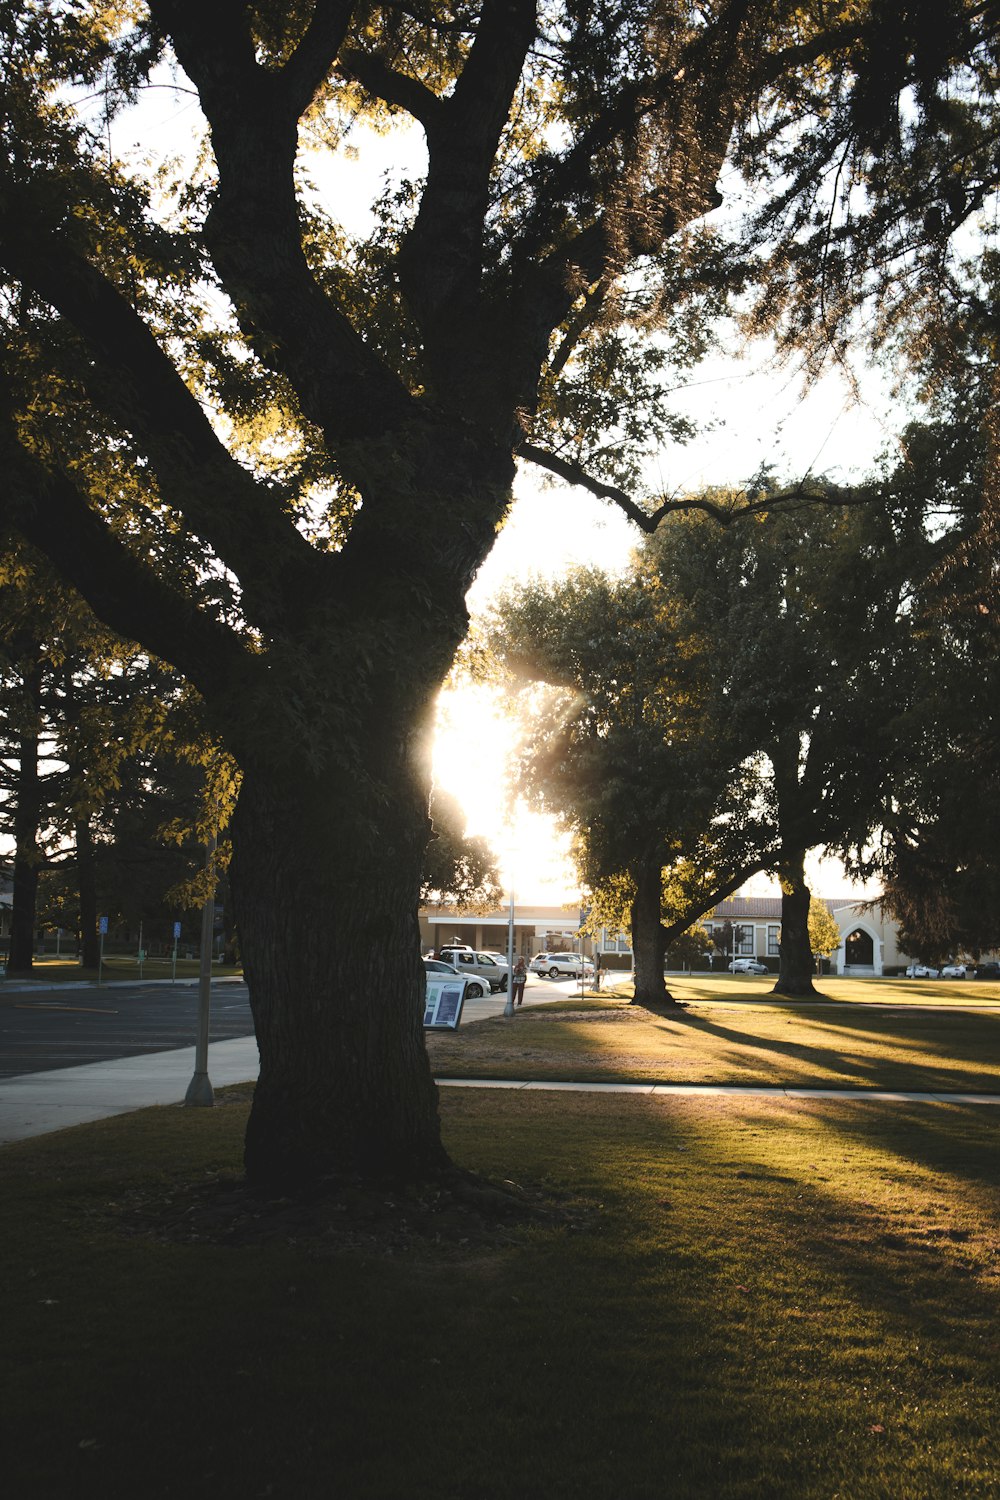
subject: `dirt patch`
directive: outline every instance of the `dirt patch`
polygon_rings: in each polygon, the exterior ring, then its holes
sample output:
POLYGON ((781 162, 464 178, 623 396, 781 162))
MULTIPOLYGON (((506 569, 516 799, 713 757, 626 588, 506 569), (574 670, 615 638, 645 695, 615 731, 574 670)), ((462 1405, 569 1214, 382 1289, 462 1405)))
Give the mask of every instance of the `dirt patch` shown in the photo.
POLYGON ((463 1259, 517 1244, 531 1228, 579 1230, 587 1227, 595 1215, 589 1207, 554 1200, 551 1195, 510 1182, 494 1184, 457 1173, 456 1178, 396 1190, 352 1183, 327 1184, 294 1197, 263 1193, 240 1180, 219 1178, 210 1183, 157 1195, 146 1193, 118 1201, 119 1225, 126 1233, 176 1243, 210 1243, 233 1248, 279 1246, 299 1248, 315 1257, 359 1252, 384 1258, 408 1252, 463 1259))

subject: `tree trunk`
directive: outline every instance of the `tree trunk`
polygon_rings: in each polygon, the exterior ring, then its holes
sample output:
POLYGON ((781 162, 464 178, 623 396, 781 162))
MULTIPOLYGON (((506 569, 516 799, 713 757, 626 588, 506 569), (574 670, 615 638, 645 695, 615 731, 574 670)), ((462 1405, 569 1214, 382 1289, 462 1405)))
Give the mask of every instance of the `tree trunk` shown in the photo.
POLYGON ((635 970, 634 1004, 656 1007, 671 1003, 671 998, 665 984, 664 973, 666 936, 661 917, 662 887, 662 867, 658 858, 652 856, 632 872, 636 890, 631 907, 631 937, 635 970))
POLYGON ((328 782, 245 771, 233 824, 232 891, 260 1053, 260 1071, 246 1137, 245 1164, 250 1182, 287 1191, 322 1181, 428 1179, 450 1167, 440 1139, 436 1091, 422 1038, 425 974, 420 954, 417 908, 423 854, 429 829, 426 798, 418 784, 398 784, 391 809, 382 806, 379 830, 362 788, 331 788, 328 782))
POLYGON ((95 857, 92 831, 88 819, 80 819, 75 826, 75 836, 80 917, 81 961, 83 968, 97 969, 99 961, 99 947, 95 857))
POLYGON ((804 850, 797 850, 783 859, 778 871, 782 894, 782 901, 779 976, 772 993, 795 997, 810 996, 816 993, 813 984, 813 958, 808 928, 810 893, 804 877, 804 850))
POLYGON ((38 762, 40 710, 41 671, 37 670, 25 674, 23 709, 24 717, 19 739, 15 796, 13 880, 11 934, 7 970, 8 974, 28 974, 32 971, 37 923, 37 897, 41 854, 39 840, 42 812, 42 793, 38 762))

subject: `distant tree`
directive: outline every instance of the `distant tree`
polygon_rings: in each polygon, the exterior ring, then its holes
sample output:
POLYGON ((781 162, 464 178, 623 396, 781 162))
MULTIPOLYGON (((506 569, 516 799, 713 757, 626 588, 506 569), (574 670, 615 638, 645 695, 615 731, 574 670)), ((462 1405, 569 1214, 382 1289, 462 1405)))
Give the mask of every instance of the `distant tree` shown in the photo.
POLYGON ((491 624, 484 629, 483 657, 513 679, 519 693, 526 678, 550 685, 539 710, 529 723, 515 775, 520 792, 571 829, 579 873, 601 927, 630 931, 636 971, 635 1003, 655 1006, 670 1002, 663 975, 667 947, 760 866, 764 856, 754 810, 758 795, 755 780, 742 764, 746 752, 727 731, 715 673, 692 669, 690 648, 677 631, 676 612, 660 590, 634 575, 617 578, 583 568, 562 582, 527 586, 497 604, 491 624))
POLYGON ((710 930, 710 941, 712 949, 724 959, 732 959, 736 950, 736 934, 732 922, 728 918, 719 925, 714 927, 710 930))
POLYGON ((840 930, 828 908, 823 904, 811 902, 808 920, 808 933, 811 950, 814 956, 827 958, 839 948, 841 940, 840 930))
POLYGON ((838 496, 839 504, 776 511, 718 529, 696 516, 674 517, 647 546, 647 563, 677 614, 679 633, 690 642, 690 669, 712 677, 720 689, 720 717, 714 730, 734 737, 757 768, 763 862, 778 878, 782 894, 780 962, 776 993, 811 994, 813 965, 808 926, 810 895, 803 870, 809 849, 864 842, 874 831, 909 749, 899 727, 911 703, 914 649, 908 603, 915 579, 927 567, 930 548, 923 531, 923 508, 842 503, 850 497, 838 496))
POLYGON ((671 942, 667 949, 666 960, 668 967, 693 969, 703 967, 710 942, 708 930, 696 923, 671 942))
MULTIPOLYGON (((977 955, 1000 946, 1000 806, 993 790, 1000 782, 1000 743, 992 729, 1000 688, 1000 423, 995 406, 995 358, 998 348, 989 307, 972 303, 950 326, 949 359, 936 349, 927 369, 929 419, 907 429, 905 457, 884 482, 894 504, 922 496, 931 512, 936 539, 932 559, 909 603, 916 646, 910 704, 898 730, 908 750, 880 812, 878 839, 842 851, 857 874, 882 879, 884 908, 898 920, 905 950, 926 961, 961 952, 977 955)), ((989 272, 1000 291, 1000 265, 989 272)))
POLYGON ((202 860, 205 787, 218 752, 207 739, 200 703, 164 666, 107 631, 75 593, 61 584, 41 557, 22 545, 7 545, 0 562, 0 829, 13 835, 15 924, 9 966, 16 973, 30 970, 37 927, 61 926, 75 933, 83 965, 97 967, 97 908, 132 925, 161 910, 173 886, 180 894, 202 860))

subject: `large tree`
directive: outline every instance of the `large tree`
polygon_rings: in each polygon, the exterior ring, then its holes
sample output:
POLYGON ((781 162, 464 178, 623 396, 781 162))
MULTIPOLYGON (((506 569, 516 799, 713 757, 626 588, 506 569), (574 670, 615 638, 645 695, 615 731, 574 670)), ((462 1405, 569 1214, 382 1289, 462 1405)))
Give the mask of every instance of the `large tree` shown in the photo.
POLYGON ((977 955, 1000 946, 1000 812, 994 790, 1000 777, 1000 751, 994 725, 1000 678, 1000 492, 997 463, 1000 428, 992 402, 993 372, 967 356, 952 371, 948 383, 934 388, 935 421, 911 427, 907 435, 907 458, 885 482, 896 503, 917 488, 933 497, 935 527, 934 562, 911 600, 912 629, 919 643, 911 701, 902 729, 909 751, 880 812, 879 837, 872 843, 842 850, 859 874, 882 877, 884 906, 898 919, 903 950, 928 962, 959 954, 977 955))
MULTIPOLYGON (((231 870, 262 1063, 245 1153, 251 1178, 287 1184, 338 1174, 433 1173, 446 1167, 422 1035, 416 902, 429 828, 427 746, 435 694, 466 627, 465 592, 507 511, 518 455, 590 482, 649 529, 664 506, 628 492, 638 473, 636 438, 664 431, 657 372, 674 350, 686 353, 685 287, 717 292, 711 264, 685 232, 711 208, 734 129, 766 113, 771 141, 802 126, 831 83, 868 71, 869 7, 760 0, 538 6, 525 0, 406 7, 337 0, 167 0, 100 6, 0 4, 3 118, 0 178, 0 263, 6 272, 2 430, 5 508, 14 524, 53 559, 107 623, 186 675, 243 771, 231 870), (300 139, 342 151, 358 114, 412 120, 427 145, 426 175, 386 194, 370 241, 356 246, 295 175, 300 139), (108 160, 106 122, 170 53, 194 89, 210 134, 204 172, 171 197, 168 180, 108 160)), ((905 92, 916 66, 905 52, 891 78, 905 92)))
POLYGON ((813 969, 805 859, 810 849, 863 845, 873 831, 912 750, 902 730, 911 702, 915 651, 909 605, 916 584, 928 567, 933 548, 924 532, 924 505, 849 504, 842 494, 837 503, 779 510, 710 530, 699 517, 679 517, 648 543, 648 560, 691 642, 692 655, 722 684, 727 726, 761 767, 760 821, 772 846, 765 863, 780 882, 782 909, 778 994, 811 994, 813 969))

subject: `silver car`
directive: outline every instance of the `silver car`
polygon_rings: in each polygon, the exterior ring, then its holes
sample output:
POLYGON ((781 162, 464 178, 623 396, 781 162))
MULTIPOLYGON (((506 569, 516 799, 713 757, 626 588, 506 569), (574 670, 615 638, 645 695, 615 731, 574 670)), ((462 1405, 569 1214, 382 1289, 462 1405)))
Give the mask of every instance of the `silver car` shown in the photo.
MULTIPOLYGON (((487 952, 455 947, 445 947, 440 950, 441 960, 451 964, 461 973, 469 976, 472 981, 485 981, 487 988, 484 993, 506 989, 508 982, 508 970, 506 961, 500 961, 494 956, 487 952)), ((466 990, 467 996, 472 996, 471 987, 466 990)))

